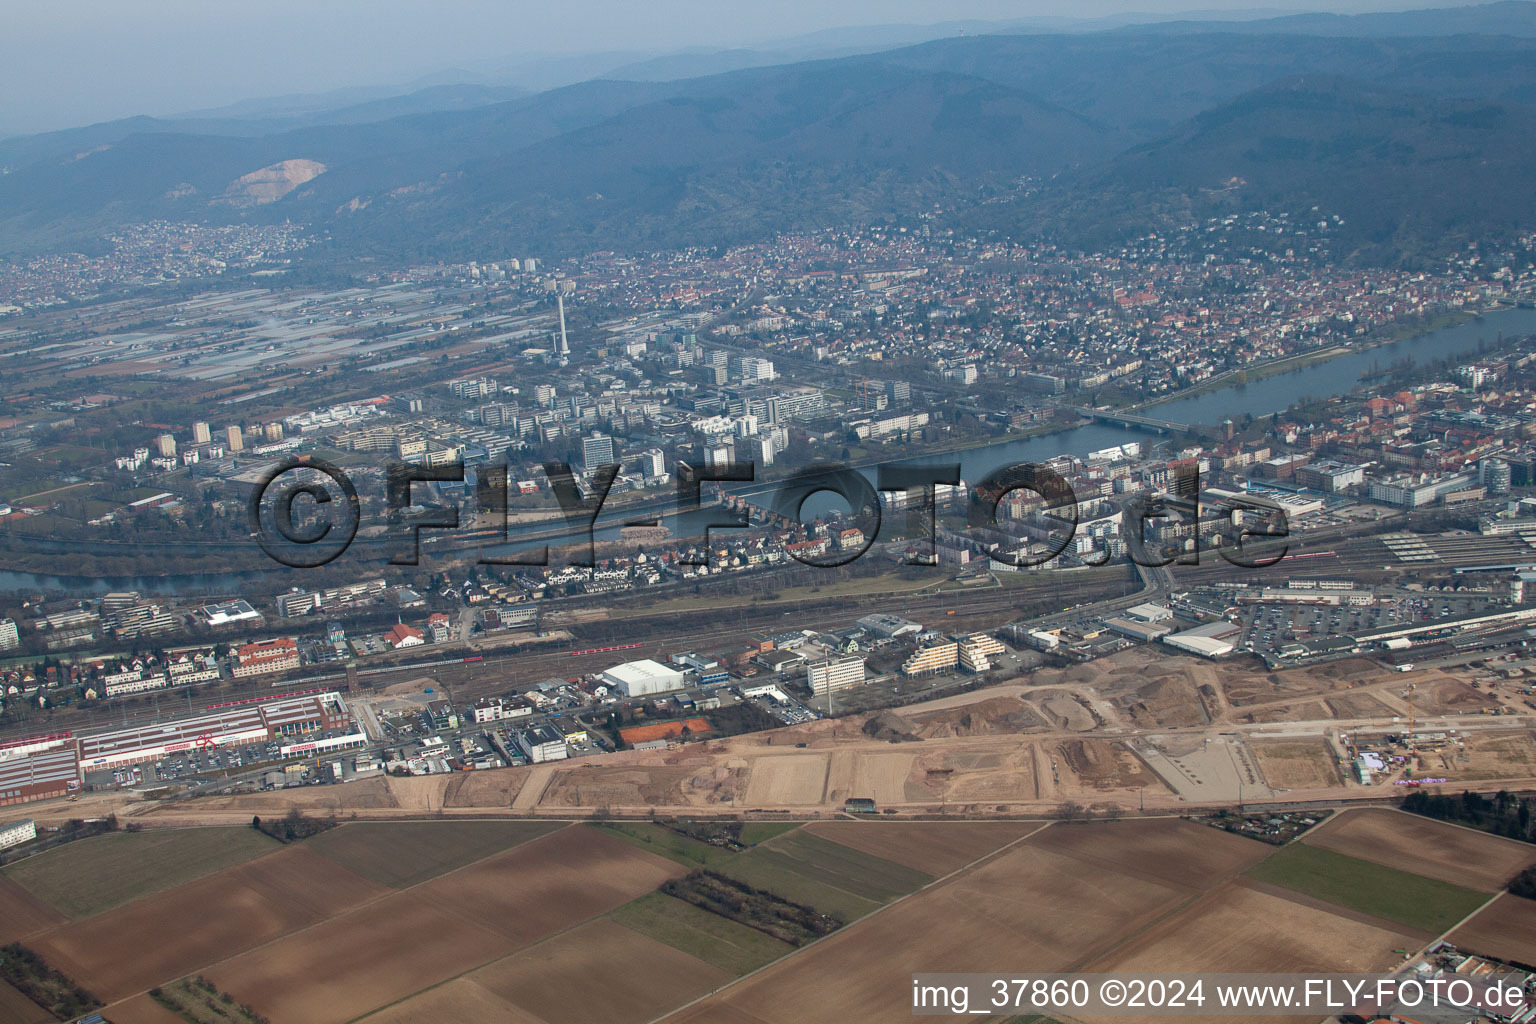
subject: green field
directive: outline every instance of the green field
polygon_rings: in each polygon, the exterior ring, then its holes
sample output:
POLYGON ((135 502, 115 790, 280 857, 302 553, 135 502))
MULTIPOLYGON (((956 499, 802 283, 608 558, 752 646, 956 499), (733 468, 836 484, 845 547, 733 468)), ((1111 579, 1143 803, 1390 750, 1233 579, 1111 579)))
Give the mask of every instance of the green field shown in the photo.
POLYGON ((411 886, 565 827, 562 822, 502 820, 464 821, 350 822, 303 841, 305 846, 376 882, 395 888, 411 886))
POLYGON ((794 947, 756 930, 660 892, 655 892, 618 908, 610 916, 619 923, 730 973, 739 976, 793 951, 794 947))
POLYGON ((1248 870, 1248 876, 1356 911, 1370 914, 1437 935, 1482 905, 1488 896, 1473 890, 1303 844, 1291 844, 1248 870))
POLYGON ((801 822, 788 821, 784 822, 748 822, 742 825, 741 842, 749 846, 753 846, 770 840, 800 827, 801 822))
POLYGON ((690 868, 707 868, 792 901, 807 905, 850 922, 927 883, 931 876, 793 829, 739 854, 702 843, 654 824, 624 822, 596 826, 640 847, 690 868))
POLYGON ((778 838, 752 851, 748 856, 770 865, 804 874, 826 884, 882 904, 914 891, 932 880, 932 876, 825 839, 801 830, 778 838))
POLYGON ((211 827, 110 834, 81 840, 17 862, 3 869, 4 874, 73 920, 88 917, 149 894, 169 889, 280 848, 280 844, 250 827, 211 827))
POLYGON ((647 822, 606 822, 594 827, 656 855, 664 857, 690 868, 707 868, 724 871, 724 865, 742 856, 731 851, 700 842, 661 826, 647 822))

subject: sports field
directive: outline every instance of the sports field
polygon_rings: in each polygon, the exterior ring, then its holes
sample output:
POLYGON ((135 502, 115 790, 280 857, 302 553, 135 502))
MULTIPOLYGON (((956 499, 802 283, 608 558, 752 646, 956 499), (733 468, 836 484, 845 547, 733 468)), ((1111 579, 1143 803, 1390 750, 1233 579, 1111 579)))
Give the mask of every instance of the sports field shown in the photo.
POLYGON ((1250 878, 1434 935, 1455 924, 1486 901, 1486 894, 1303 843, 1296 843, 1283 848, 1248 872, 1250 878))
POLYGON ((193 880, 277 849, 279 843, 250 827, 210 827, 109 834, 81 840, 7 866, 2 874, 71 919, 80 919, 193 880))

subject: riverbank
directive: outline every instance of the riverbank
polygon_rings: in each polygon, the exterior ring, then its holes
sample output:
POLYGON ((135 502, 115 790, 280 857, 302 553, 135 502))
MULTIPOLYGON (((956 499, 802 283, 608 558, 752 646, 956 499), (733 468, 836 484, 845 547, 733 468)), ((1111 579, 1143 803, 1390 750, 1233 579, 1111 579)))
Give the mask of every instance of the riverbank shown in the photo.
POLYGON ((1467 310, 1447 311, 1421 323, 1398 322, 1388 329, 1366 335, 1361 343, 1332 345, 1327 348, 1266 361, 1226 371, 1198 384, 1172 395, 1162 396, 1147 402, 1124 407, 1123 412, 1139 412, 1233 387, 1242 387, 1270 377, 1307 368, 1345 356, 1364 353, 1381 347, 1430 335, 1438 331, 1472 322, 1490 313, 1513 307, 1495 307, 1490 309, 1471 311, 1467 310))

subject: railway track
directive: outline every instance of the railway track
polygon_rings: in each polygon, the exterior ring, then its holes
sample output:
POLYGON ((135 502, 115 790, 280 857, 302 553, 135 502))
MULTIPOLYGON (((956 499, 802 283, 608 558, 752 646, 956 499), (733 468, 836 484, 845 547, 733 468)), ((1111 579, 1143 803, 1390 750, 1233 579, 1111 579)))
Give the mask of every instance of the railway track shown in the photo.
MULTIPOLYGON (((925 620, 925 625, 948 630, 987 628, 1019 616, 1022 607, 1046 596, 1064 603, 1085 603, 1102 596, 1106 581, 1101 577, 1068 581, 1050 589, 1002 587, 901 595, 879 594, 853 599, 841 597, 742 608, 729 625, 715 623, 689 628, 674 614, 602 620, 573 627, 576 637, 570 644, 547 650, 480 648, 398 665, 359 665, 359 677, 374 689, 425 676, 441 684, 458 704, 555 677, 564 678, 596 672, 618 661, 664 656, 694 647, 718 650, 744 643, 754 635, 811 625, 821 628, 844 628, 871 611, 888 610, 925 620)), ((282 693, 338 683, 346 677, 338 666, 280 680, 209 686, 194 690, 166 690, 121 701, 61 707, 48 714, 35 714, 0 731, 0 740, 66 728, 85 733, 200 713, 210 705, 270 698, 282 693)), ((1128 575, 1124 586, 1128 594, 1134 587, 1128 575)))

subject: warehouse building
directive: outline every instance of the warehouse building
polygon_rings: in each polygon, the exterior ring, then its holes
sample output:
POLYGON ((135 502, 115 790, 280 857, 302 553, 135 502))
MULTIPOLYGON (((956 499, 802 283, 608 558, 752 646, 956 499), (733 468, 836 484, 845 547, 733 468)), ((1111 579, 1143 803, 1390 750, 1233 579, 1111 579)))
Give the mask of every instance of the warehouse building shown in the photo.
POLYGON ((601 673, 600 677, 603 682, 631 698, 668 692, 684 688, 684 678, 681 672, 650 659, 643 659, 618 665, 601 673))
POLYGON ((867 615, 857 620, 856 625, 867 633, 881 638, 893 638, 905 635, 914 635, 923 631, 921 625, 896 615, 881 613, 867 615))
POLYGON ((1236 649, 1236 639, 1241 633, 1241 628, 1230 622, 1222 620, 1164 636, 1162 642, 1178 649, 1213 658, 1222 657, 1230 654, 1236 649))
POLYGON ((12 805, 63 796, 80 786, 79 758, 74 743, 69 741, 60 745, 41 750, 14 748, 5 759, 0 759, 0 805, 12 805))
POLYGON ((1104 620, 1104 624, 1113 632, 1132 639, 1148 642, 1155 640, 1171 632, 1171 626, 1160 622, 1139 621, 1121 617, 1109 617, 1104 620))
POLYGON ((320 731, 352 730, 353 721, 338 692, 324 692, 219 709, 210 713, 181 720, 113 731, 83 738, 79 745, 80 764, 87 769, 109 768, 159 759, 167 755, 197 749, 237 746, 320 731))

